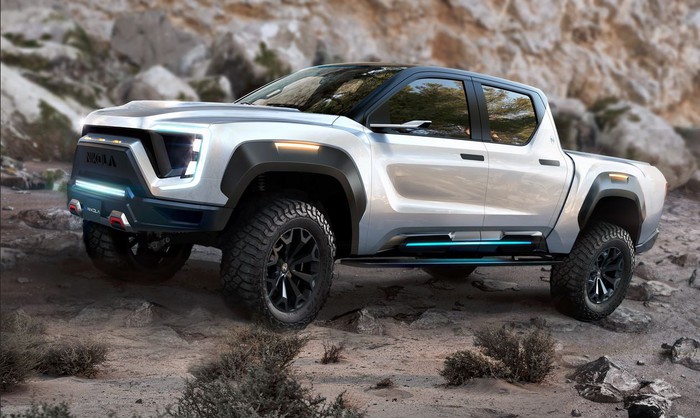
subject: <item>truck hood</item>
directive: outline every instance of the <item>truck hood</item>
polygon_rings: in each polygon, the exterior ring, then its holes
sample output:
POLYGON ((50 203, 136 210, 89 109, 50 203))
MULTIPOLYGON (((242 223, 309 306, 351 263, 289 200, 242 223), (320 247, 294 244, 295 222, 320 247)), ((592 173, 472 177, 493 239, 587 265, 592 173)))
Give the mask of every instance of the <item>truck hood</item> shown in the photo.
POLYGON ((319 125, 331 125, 339 116, 301 112, 297 109, 224 103, 191 102, 167 101, 133 101, 121 106, 106 108, 92 112, 83 122, 85 124, 147 129, 159 123, 181 123, 203 125, 256 121, 283 122, 299 123, 319 125))

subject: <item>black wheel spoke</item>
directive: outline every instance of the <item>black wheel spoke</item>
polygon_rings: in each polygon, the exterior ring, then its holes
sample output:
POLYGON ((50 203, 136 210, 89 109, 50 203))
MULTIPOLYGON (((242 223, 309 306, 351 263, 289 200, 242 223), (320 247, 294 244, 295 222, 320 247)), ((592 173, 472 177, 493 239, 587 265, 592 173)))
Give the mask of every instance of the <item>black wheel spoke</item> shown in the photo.
POLYGON ((600 251, 596 258, 587 280, 587 294, 590 301, 597 304, 602 303, 611 298, 619 286, 624 269, 624 258, 622 253, 617 247, 610 247, 600 251))
POLYGON ((304 306, 310 299, 315 287, 317 273, 320 268, 320 261, 318 245, 311 232, 303 228, 296 227, 282 233, 271 249, 267 264, 265 281, 267 290, 267 296, 272 304, 282 312, 292 312, 304 306))

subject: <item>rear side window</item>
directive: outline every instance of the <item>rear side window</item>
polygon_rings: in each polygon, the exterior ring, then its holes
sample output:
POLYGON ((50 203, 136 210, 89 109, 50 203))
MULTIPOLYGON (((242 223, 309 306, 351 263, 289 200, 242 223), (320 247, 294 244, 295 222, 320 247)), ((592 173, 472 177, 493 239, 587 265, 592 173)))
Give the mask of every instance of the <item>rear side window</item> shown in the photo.
POLYGON ((483 92, 486 100, 491 136, 491 140, 495 143, 499 143, 511 145, 522 145, 527 143, 538 125, 532 102, 529 96, 519 93, 494 87, 483 85, 483 92))
POLYGON ((380 123, 401 124, 415 120, 426 120, 431 122, 428 127, 411 131, 407 135, 465 139, 470 139, 469 118, 466 95, 462 81, 432 78, 418 79, 410 83, 392 97, 370 117, 372 123, 380 123))

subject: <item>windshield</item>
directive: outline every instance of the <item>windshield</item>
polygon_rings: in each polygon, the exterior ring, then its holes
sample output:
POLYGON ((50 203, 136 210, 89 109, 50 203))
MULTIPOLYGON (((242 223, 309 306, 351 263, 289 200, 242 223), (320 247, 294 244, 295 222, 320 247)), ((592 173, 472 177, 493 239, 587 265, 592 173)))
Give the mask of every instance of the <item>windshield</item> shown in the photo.
POLYGON ((240 99, 235 103, 296 108, 303 112, 345 115, 357 104, 374 90, 406 67, 392 67, 351 65, 353 66, 335 66, 315 67, 303 70, 278 80, 240 99))

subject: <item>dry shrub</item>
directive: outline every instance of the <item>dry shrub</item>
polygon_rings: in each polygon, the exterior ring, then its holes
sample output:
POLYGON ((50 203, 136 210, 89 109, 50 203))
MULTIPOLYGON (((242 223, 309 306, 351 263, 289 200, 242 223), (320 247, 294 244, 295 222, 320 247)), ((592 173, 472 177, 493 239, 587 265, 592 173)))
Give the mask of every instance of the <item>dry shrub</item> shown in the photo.
POLYGON ((473 378, 490 376, 499 377, 503 369, 503 365, 487 357, 480 352, 476 351, 466 351, 459 351, 447 357, 445 361, 443 370, 440 371, 440 375, 446 379, 448 385, 461 385, 473 378))
POLYGON ((46 327, 45 323, 29 315, 21 309, 8 313, 3 313, 0 319, 0 329, 3 332, 18 333, 29 335, 41 335, 46 331, 46 327))
POLYGON ((33 374, 35 369, 41 360, 41 346, 43 342, 42 334, 45 329, 45 325, 20 310, 10 313, 3 313, 0 320, 0 390, 7 391, 20 384, 33 374))
POLYGON ((210 381, 221 378, 237 379, 244 375, 249 367, 259 365, 264 362, 271 363, 269 367, 277 367, 281 369, 287 369, 308 341, 308 339, 294 335, 281 335, 258 327, 235 330, 227 340, 228 349, 216 359, 192 368, 191 372, 197 380, 210 381))
POLYGON ((46 403, 37 404, 32 401, 30 408, 24 412, 16 414, 12 413, 7 415, 3 414, 2 418, 73 418, 73 416, 70 412, 67 404, 63 402, 56 405, 53 405, 46 403))
POLYGON ((395 384, 391 378, 385 378, 376 383, 376 384, 373 389, 381 389, 394 387, 395 384))
POLYGON ((322 364, 337 363, 345 357, 341 354, 344 350, 344 346, 342 343, 337 345, 326 342, 323 343, 324 352, 321 361, 322 364))
POLYGON ((554 369, 554 341, 549 333, 540 329, 536 329, 521 337, 505 327, 500 328, 485 328, 475 333, 475 343, 477 350, 457 352, 447 358, 443 369, 440 373, 447 381, 448 385, 461 385, 471 378, 488 376, 506 379, 510 381, 520 381, 537 383, 543 381, 548 374, 554 369))
POLYGON ((48 345, 43 356, 40 367, 41 371, 49 375, 58 376, 78 376, 90 378, 95 376, 98 367, 106 361, 108 351, 106 345, 100 343, 88 341, 76 340, 74 341, 61 341, 48 345))
POLYGON ((302 387, 291 371, 291 364, 308 340, 294 335, 287 336, 257 328, 239 330, 231 337, 228 349, 215 360, 192 370, 194 378, 186 381, 184 392, 175 405, 167 408, 167 415, 179 417, 209 417, 213 416, 262 417, 300 416, 307 417, 360 417, 365 415, 349 406, 341 393, 332 403, 321 397, 313 395, 310 389, 302 387))

